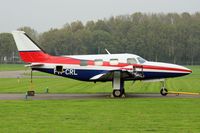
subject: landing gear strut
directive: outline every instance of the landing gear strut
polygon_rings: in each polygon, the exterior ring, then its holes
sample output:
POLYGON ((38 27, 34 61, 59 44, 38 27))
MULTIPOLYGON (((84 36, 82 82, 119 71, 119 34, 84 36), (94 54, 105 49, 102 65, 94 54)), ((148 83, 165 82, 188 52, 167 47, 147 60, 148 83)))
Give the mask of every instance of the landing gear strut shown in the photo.
POLYGON ((34 96, 35 95, 35 91, 33 89, 33 83, 32 78, 33 78, 32 74, 33 76, 32 71, 33 71, 31 67, 31 73, 30 86, 29 90, 27 91, 27 95, 30 96, 34 96))
POLYGON ((162 83, 162 86, 160 92, 160 93, 162 96, 166 96, 168 94, 168 90, 166 89, 165 80, 160 82, 162 83))
POLYGON ((125 96, 124 82, 122 78, 121 77, 121 71, 115 71, 114 73, 112 85, 113 87, 113 93, 112 93, 114 97, 120 97, 125 96))

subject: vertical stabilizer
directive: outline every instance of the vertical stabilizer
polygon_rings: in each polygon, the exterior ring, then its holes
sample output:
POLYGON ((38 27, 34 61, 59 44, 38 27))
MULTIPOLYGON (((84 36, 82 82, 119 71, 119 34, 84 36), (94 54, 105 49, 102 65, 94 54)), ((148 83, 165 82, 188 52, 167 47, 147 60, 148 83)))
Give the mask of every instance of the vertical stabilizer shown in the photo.
POLYGON ((49 58, 49 55, 44 52, 24 31, 13 31, 12 34, 14 38, 16 44, 21 58, 24 62, 30 63, 35 62, 43 62, 49 58))

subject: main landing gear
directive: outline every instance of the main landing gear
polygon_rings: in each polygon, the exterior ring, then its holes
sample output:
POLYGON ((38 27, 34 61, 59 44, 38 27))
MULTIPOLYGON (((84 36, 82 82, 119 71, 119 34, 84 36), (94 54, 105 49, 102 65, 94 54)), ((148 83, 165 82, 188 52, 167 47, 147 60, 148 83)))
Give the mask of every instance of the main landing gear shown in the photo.
POLYGON ((166 85, 165 81, 166 80, 162 81, 161 80, 162 86, 160 92, 160 93, 162 96, 166 96, 168 93, 168 89, 167 91, 166 87, 165 83, 166 85))
POLYGON ((113 90, 113 96, 116 97, 120 97, 125 96, 125 89, 121 89, 119 90, 113 90))
POLYGON ((124 82, 121 77, 121 71, 115 71, 114 73, 112 85, 113 89, 113 94, 112 92, 113 97, 124 97, 125 95, 124 82))
MULTIPOLYGON (((125 94, 124 81, 122 77, 122 71, 114 71, 113 74, 113 78, 112 85, 113 91, 112 96, 115 97, 125 97, 125 94)), ((142 65, 135 65, 137 66, 133 66, 133 69, 127 72, 131 73, 130 74, 130 76, 134 77, 136 79, 140 79, 144 78, 143 67, 142 65)))

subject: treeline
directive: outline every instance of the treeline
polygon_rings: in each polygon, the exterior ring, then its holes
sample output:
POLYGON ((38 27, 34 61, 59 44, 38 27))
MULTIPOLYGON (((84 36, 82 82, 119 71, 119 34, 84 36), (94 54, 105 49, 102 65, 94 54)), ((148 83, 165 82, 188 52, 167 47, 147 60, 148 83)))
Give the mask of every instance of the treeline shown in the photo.
MULTIPOLYGON (((54 55, 65 55, 88 54, 101 54, 106 53, 105 48, 109 50, 112 53, 131 53, 140 55, 148 60, 155 61, 161 61, 175 63, 180 64, 191 65, 200 64, 200 13, 191 14, 187 13, 177 14, 178 13, 160 14, 149 14, 135 13, 131 15, 125 15, 113 17, 109 18, 110 19, 99 20, 95 22, 93 21, 89 21, 85 24, 79 21, 73 22, 69 24, 64 25, 61 29, 50 29, 49 31, 42 33, 38 33, 33 29, 29 27, 23 27, 18 29, 23 30, 29 35, 48 53, 54 55)), ((14 61, 18 60, 16 55, 18 55, 13 40, 12 36, 8 33, 2 33, 0 36, 0 54, 1 60, 5 61, 5 59, 10 61, 14 61)))

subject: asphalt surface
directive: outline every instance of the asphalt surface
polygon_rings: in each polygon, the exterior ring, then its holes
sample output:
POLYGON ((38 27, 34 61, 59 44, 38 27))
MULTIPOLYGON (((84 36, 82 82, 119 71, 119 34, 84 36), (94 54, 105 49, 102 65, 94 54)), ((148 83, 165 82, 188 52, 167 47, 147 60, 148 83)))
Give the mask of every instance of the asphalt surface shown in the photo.
POLYGON ((24 70, 19 70, 21 71, 0 71, 0 78, 18 78, 22 77, 25 72, 24 70))
MULTIPOLYGON (((26 96, 26 94, 0 94, 0 100, 27 100, 25 99, 32 100, 48 100, 65 99, 111 99, 113 98, 110 93, 100 93, 98 94, 35 94, 35 96, 26 96)), ((162 96, 159 94, 134 94, 130 93, 132 94, 126 94, 126 96, 122 98, 124 99, 127 98, 200 98, 200 95, 189 95, 183 94, 179 95, 173 94, 169 94, 166 96, 162 96)))
MULTIPOLYGON (((30 73, 30 70, 25 70, 27 71, 23 70, 19 70, 17 71, 0 71, 0 78, 30 78, 30 74, 29 76, 30 73)), ((34 72, 35 72, 37 71, 33 71, 33 78, 61 78, 58 76, 34 76, 34 72)))

